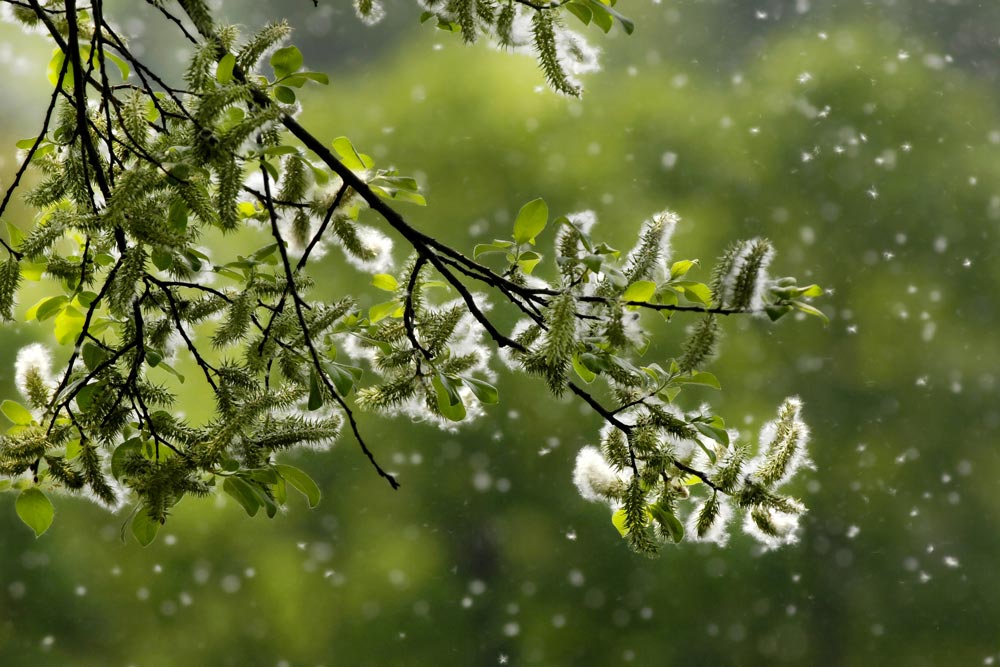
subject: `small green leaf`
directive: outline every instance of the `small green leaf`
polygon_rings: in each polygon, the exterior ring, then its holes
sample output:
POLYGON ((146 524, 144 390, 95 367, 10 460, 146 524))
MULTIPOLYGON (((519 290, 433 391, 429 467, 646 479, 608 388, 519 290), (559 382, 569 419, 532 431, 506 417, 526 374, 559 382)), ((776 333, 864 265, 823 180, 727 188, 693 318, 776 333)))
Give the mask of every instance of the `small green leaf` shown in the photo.
POLYGON ((182 233, 186 230, 188 222, 188 208, 183 199, 176 199, 172 201, 168 210, 167 222, 172 231, 182 233))
POLYGON ((230 53, 226 53, 218 62, 216 73, 216 78, 219 83, 224 85, 230 83, 233 79, 233 72, 236 62, 236 58, 234 54, 230 53))
POLYGON ((55 320, 54 333, 57 341, 61 346, 76 341, 82 331, 85 320, 85 315, 73 306, 66 306, 57 316, 55 320))
POLYGON ((590 384, 597 378, 597 374, 587 367, 581 360, 579 354, 574 354, 572 361, 574 370, 577 374, 585 383, 590 384))
POLYGON ((705 306, 710 308, 712 296, 711 289, 706 285, 702 283, 689 281, 679 281, 672 284, 675 288, 680 289, 688 300, 705 306))
POLYGON ((688 377, 681 377, 675 378, 675 382, 682 384, 696 384, 708 386, 716 389, 721 390, 721 385, 714 374, 707 372, 697 372, 688 377))
POLYGON ((30 411, 19 403, 9 400, 4 400, 0 405, 0 410, 13 424, 22 425, 29 425, 33 423, 33 417, 30 411))
POLYGON ((612 514, 611 520, 614 526, 618 531, 622 537, 625 537, 629 531, 626 525, 626 512, 624 508, 620 508, 612 514))
POLYGON ((525 204, 520 210, 514 224, 513 237, 516 243, 521 244, 527 243, 534 244, 536 236, 544 230, 548 219, 548 207, 543 199, 538 198, 525 204))
POLYGON ((26 525, 34 531, 36 538, 46 532, 53 522, 54 514, 54 507, 45 493, 35 486, 24 488, 18 496, 15 505, 17 515, 26 525))
POLYGON ((473 254, 475 259, 485 254, 496 253, 503 253, 514 244, 513 242, 504 240, 496 240, 488 244, 477 244, 474 248, 473 254))
POLYGON ((306 78, 322 85, 329 85, 329 76, 323 72, 306 71, 304 72, 299 72, 299 76, 306 78))
POLYGON ((280 79, 297 71, 303 66, 303 56, 297 47, 293 46, 289 46, 276 50, 270 59, 270 63, 274 71, 276 78, 280 79))
POLYGON ((346 396, 350 394, 356 382, 360 381, 363 372, 361 368, 332 362, 323 365, 340 396, 346 396))
POLYGON ((452 421, 462 421, 466 416, 466 410, 460 395, 454 385, 451 379, 441 373, 437 373, 433 378, 432 383, 436 393, 437 405, 439 412, 446 418, 452 421))
POLYGON ((84 386, 77 391, 75 398, 78 408, 82 411, 88 411, 92 404, 94 396, 96 395, 101 388, 101 383, 93 383, 84 386))
POLYGON ((362 171, 370 169, 374 166, 374 162, 369 156, 359 153, 347 137, 341 136, 333 140, 332 147, 339 155, 343 164, 353 171, 362 171))
POLYGON ((62 295, 57 296, 43 298, 30 308, 26 314, 26 320, 29 321, 36 319, 39 321, 44 321, 56 315, 69 301, 68 297, 62 295))
POLYGON ((785 304, 779 306, 771 305, 765 307, 765 311, 772 322, 776 321, 785 315, 792 311, 792 306, 785 304))
POLYGON ((128 79, 130 74, 130 68, 127 62, 118 56, 105 49, 102 52, 103 56, 107 57, 111 62, 115 64, 119 71, 122 79, 124 81, 128 79))
POLYGON ((294 104, 296 101, 296 95, 293 89, 283 85, 279 85, 274 88, 273 92, 276 100, 284 104, 294 104))
POLYGON ((573 2, 571 2, 564 5, 566 9, 585 25, 589 25, 591 21, 593 13, 587 6, 573 2))
POLYGON ((823 323, 825 327, 830 324, 830 320, 823 312, 807 303, 799 301, 791 301, 790 304, 797 310, 811 316, 819 318, 823 323))
POLYGON ((309 385, 308 410, 313 411, 318 409, 322 406, 324 401, 322 392, 321 390, 319 378, 314 367, 310 372, 310 380, 309 385))
POLYGON ((112 455, 110 464, 112 476, 116 479, 121 479, 124 472, 124 464, 129 457, 134 454, 140 454, 143 442, 141 438, 136 437, 128 440, 123 443, 116 448, 112 455))
POLYGON ((321 499, 321 490, 312 478, 306 473, 300 469, 293 466, 282 464, 276 464, 275 468, 279 475, 289 484, 299 491, 306 497, 310 507, 315 508, 319 503, 321 499))
POLYGON ((392 275, 383 273, 374 275, 371 282, 372 285, 377 288, 389 292, 395 292, 399 287, 398 281, 392 275))
POLYGON ((598 0, 587 0, 592 10, 592 22, 606 34, 610 31, 614 23, 613 18, 604 5, 598 0))
POLYGON ((66 444, 64 457, 67 462, 75 459, 82 453, 82 446, 80 438, 75 438, 68 441, 66 444))
MULTIPOLYGON (((62 70, 65 56, 61 49, 57 48, 54 51, 47 68, 47 76, 48 80, 53 87, 59 82, 59 75, 62 70)), ((72 63, 66 63, 66 71, 63 80, 63 89, 71 89, 73 85, 73 70, 72 63)))
POLYGON ((168 250, 159 246, 154 248, 151 254, 152 261, 156 268, 162 271, 167 271, 173 266, 173 254, 168 250))
POLYGON ((518 266, 525 274, 530 275, 537 264, 541 261, 542 257, 540 254, 532 251, 527 251, 520 254, 517 261, 518 266))
POLYGON ((671 280, 682 277, 687 274, 690 269, 699 264, 698 260, 679 260, 681 261, 674 262, 671 267, 670 278, 671 280))
POLYGON ((160 360, 156 367, 167 372, 176 377, 182 385, 185 381, 185 376, 180 373, 170 365, 160 360))
POLYGON ((636 281, 630 285, 624 292, 622 296, 622 300, 628 302, 639 302, 646 303, 650 302, 656 291, 657 286, 655 282, 649 281, 636 281))
POLYGON ((254 517, 259 510, 261 505, 261 501, 258 495, 248 482, 238 477, 232 476, 226 478, 223 484, 223 490, 240 504, 249 516, 254 517))
MULTIPOLYGON (((8 237, 11 245, 16 248, 16 247, 20 246, 24 239, 24 232, 17 226, 8 221, 5 221, 6 228, 8 232, 8 237)), ((28 140, 22 140, 31 142, 24 148, 29 148, 33 145, 34 139, 30 139, 28 140)), ((18 142, 18 148, 21 148, 21 142, 18 142)))
MULTIPOLYGON (((693 426, 702 434, 715 441, 728 447, 730 442, 728 432, 723 428, 718 427, 700 422, 693 422, 693 426)), ((715 453, 711 449, 701 446, 712 461, 715 464, 715 453)))
POLYGON ((462 380, 470 389, 479 401, 484 404, 497 404, 499 400, 498 390, 492 385, 484 381, 478 379, 465 376, 460 376, 462 380))
POLYGON ((673 513, 669 512, 656 503, 648 507, 649 512, 658 523, 666 530, 670 537, 675 543, 679 543, 684 538, 684 526, 680 521, 673 513))
POLYGON ((136 513, 132 521, 131 529, 133 535, 137 541, 142 547, 146 547, 154 541, 160 527, 159 522, 150 517, 148 509, 146 505, 142 505, 136 513))
POLYGON ((373 324, 395 313, 403 304, 397 299, 388 302, 384 302, 373 306, 369 309, 369 319, 373 324))
POLYGON ((822 287, 816 284, 813 284, 808 286, 801 288, 801 296, 811 298, 822 296, 825 293, 822 287))

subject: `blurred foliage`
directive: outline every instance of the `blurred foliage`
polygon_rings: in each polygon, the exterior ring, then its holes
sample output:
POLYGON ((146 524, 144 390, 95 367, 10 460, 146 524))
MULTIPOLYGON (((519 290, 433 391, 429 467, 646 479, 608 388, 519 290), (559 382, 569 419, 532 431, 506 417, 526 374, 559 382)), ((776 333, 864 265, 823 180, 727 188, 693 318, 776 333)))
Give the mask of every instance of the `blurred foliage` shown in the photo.
MULTIPOLYGON (((0 513, 0 653, 4 664, 158 667, 185 663, 222 665, 459 664, 717 664, 910 665, 977 664, 999 653, 1000 591, 992 574, 998 545, 996 368, 1000 146, 1000 110, 989 67, 979 67, 978 22, 991 10, 965 6, 926 8, 914 0, 889 8, 848 7, 798 16, 789 7, 760 21, 742 3, 676 3, 633 11, 637 32, 605 42, 605 72, 588 77, 582 102, 531 91, 543 81, 533 62, 462 45, 416 20, 413 7, 398 7, 413 23, 365 31, 340 7, 333 35, 382 45, 356 76, 334 59, 330 96, 308 100, 306 122, 328 137, 346 135, 381 161, 422 175, 430 206, 410 217, 419 226, 467 249, 508 229, 518 203, 543 194, 554 212, 594 208, 603 234, 627 240, 647 215, 668 205, 683 217, 673 244, 690 256, 712 257, 732 238, 767 234, 780 249, 772 270, 814 278, 833 289, 829 330, 814 322, 730 323, 717 373, 728 392, 718 411, 751 433, 782 397, 797 392, 804 400, 816 469, 799 488, 810 509, 801 545, 761 555, 742 537, 725 549, 685 546, 649 563, 625 550, 609 520, 577 497, 570 479, 573 455, 595 434, 597 422, 572 401, 553 402, 542 388, 501 376, 502 407, 459 435, 368 417, 362 425, 404 486, 388 492, 347 442, 328 453, 302 456, 304 466, 317 472, 326 496, 316 512, 294 512, 271 523, 251 522, 234 503, 192 502, 178 512, 160 545, 145 551, 118 541, 122 517, 61 498, 57 526, 37 543, 10 510, 0 513), (955 63, 943 57, 953 43, 969 45, 955 63)), ((9 394, 13 354, 35 331, 5 330, 0 367, 9 394)), ((368 281, 333 264, 317 268, 318 284, 336 281, 338 293, 368 281)), ((3 145, 31 134, 26 124, 3 145)), ((189 396, 191 414, 203 397, 189 396)))

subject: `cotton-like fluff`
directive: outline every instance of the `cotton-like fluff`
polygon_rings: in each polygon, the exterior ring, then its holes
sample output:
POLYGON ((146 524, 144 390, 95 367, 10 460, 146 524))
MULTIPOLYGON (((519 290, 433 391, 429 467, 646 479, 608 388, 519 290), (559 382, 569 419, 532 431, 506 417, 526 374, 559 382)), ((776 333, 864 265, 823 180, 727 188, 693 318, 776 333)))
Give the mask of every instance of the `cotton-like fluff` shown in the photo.
POLYGON ((698 523, 700 514, 709 500, 707 499, 692 511, 686 522, 685 536, 689 541, 713 543, 720 547, 725 547, 728 543, 730 534, 729 525, 734 515, 733 507, 728 497, 721 494, 716 497, 719 505, 716 517, 702 537, 698 535, 698 523))
POLYGON ((742 243, 733 259, 731 268, 721 282, 720 291, 720 302, 755 312, 762 312, 765 306, 764 298, 770 279, 768 269, 774 255, 773 249, 765 239, 755 238, 742 243), (749 299, 742 296, 746 293, 740 288, 741 276, 751 261, 756 262, 759 267, 750 286, 749 299))
POLYGON ((600 50, 589 44, 579 33, 563 28, 556 31, 556 50, 560 66, 570 75, 578 75, 596 72, 600 70, 600 65, 598 61, 600 50))
POLYGON ((670 243, 673 233, 680 218, 673 211, 663 210, 644 222, 639 233, 639 240, 626 257, 626 274, 631 282, 639 280, 651 280, 658 283, 669 277, 670 243))
POLYGON ((586 446, 580 450, 577 456, 573 476, 573 481, 582 497, 587 500, 598 502, 607 502, 607 496, 615 490, 621 483, 619 476, 596 447, 586 446))
POLYGON ((796 544, 798 540, 798 529, 801 515, 773 510, 763 510, 773 530, 769 531, 763 530, 755 520, 752 512, 747 512, 744 519, 743 526, 744 532, 760 543, 765 550, 773 550, 788 545, 796 544))
POLYGON ((380 22, 386 16, 385 8, 379 0, 355 0, 354 5, 355 11, 359 19, 367 26, 372 26, 380 22))
POLYGON ((393 266, 392 252, 393 244, 392 239, 373 228, 357 224, 356 235, 362 246, 368 250, 373 256, 369 259, 364 259, 353 254, 343 247, 344 255, 347 261, 358 270, 369 273, 382 273, 390 271, 393 266))
POLYGON ((52 358, 48 348, 39 343, 33 343, 20 349, 17 354, 15 364, 15 385, 19 392, 25 399, 38 398, 32 390, 37 387, 44 387, 45 392, 50 393, 55 385, 52 375, 52 358))
POLYGON ((807 450, 810 432, 808 427, 801 418, 802 402, 796 397, 788 397, 779 408, 777 419, 767 422, 762 426, 759 437, 759 453, 749 464, 748 468, 756 481, 763 483, 773 488, 779 488, 790 480, 800 469, 811 465, 807 450))

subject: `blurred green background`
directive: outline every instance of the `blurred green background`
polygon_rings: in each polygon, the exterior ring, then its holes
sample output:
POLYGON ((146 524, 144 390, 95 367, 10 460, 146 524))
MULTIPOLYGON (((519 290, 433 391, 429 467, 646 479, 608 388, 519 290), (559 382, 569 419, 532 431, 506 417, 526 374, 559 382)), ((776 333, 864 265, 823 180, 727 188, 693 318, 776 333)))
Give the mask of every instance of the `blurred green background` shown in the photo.
MULTIPOLYGON (((0 665, 160 667, 178 665, 309 667, 343 665, 710 665, 978 665, 1000 660, 1000 459, 998 445, 1000 158, 1000 5, 906 0, 828 4, 807 0, 621 1, 619 8, 637 21, 636 34, 585 32, 603 51, 603 72, 588 76, 582 102, 550 94, 531 58, 501 53, 419 24, 413 2, 390 2, 385 23, 365 29, 347 2, 227 3, 221 15, 252 27, 286 11, 309 66, 331 73, 330 88, 309 91, 303 121, 327 140, 345 134, 379 161, 420 177, 430 206, 405 212, 416 225, 462 248, 505 234, 521 202, 543 195, 557 213, 595 209, 599 236, 627 248, 643 218, 668 206, 684 218, 674 238, 675 258, 713 259, 731 239, 766 234, 779 250, 772 272, 798 276, 833 289, 821 305, 833 321, 726 321, 726 344, 714 369, 726 389, 721 396, 691 392, 687 401, 713 400, 728 422, 752 434, 787 394, 804 399, 815 469, 802 473, 794 488, 810 508, 799 545, 764 554, 736 528, 727 549, 686 544, 651 562, 629 552, 602 507, 583 502, 570 481, 575 453, 594 439, 600 423, 576 401, 551 399, 539 383, 501 373, 501 405, 458 434, 365 414, 362 423, 379 457, 399 474, 403 489, 392 493, 346 437, 330 451, 289 456, 319 479, 326 498, 315 512, 300 504, 273 521, 248 519, 233 502, 187 500, 148 550, 118 539, 123 520, 84 501, 58 498, 55 526, 37 542, 15 517, 11 494, 0 505, 0 665)), ((0 101, 0 183, 7 186, 16 166, 13 143, 34 133, 48 91, 44 73, 50 46, 7 25, 0 27, 0 73, 9 93, 0 101)), ((185 54, 170 25, 137 3, 118 2, 114 15, 152 62, 175 73, 185 54)), ((364 277, 338 261, 335 253, 314 271, 331 296, 360 290, 363 305, 377 300, 364 277)), ((19 347, 49 332, 21 324, 0 332, 0 390, 13 396, 13 359, 19 347)), ((687 320, 679 316, 659 330, 651 361, 672 356, 687 320)), ((185 388, 188 411, 207 397, 185 388)))

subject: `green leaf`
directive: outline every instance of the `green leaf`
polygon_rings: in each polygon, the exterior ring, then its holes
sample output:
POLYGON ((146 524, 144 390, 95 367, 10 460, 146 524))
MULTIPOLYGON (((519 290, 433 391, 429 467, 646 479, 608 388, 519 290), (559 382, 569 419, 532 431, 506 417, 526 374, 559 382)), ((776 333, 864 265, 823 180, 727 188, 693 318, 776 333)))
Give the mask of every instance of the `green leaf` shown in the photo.
MULTIPOLYGON (((730 442, 728 432, 723 428, 719 428, 712 425, 700 422, 693 422, 692 425, 702 434, 715 441, 728 447, 730 442)), ((715 453, 702 445, 703 449, 712 461, 715 464, 715 453)))
POLYGON ((75 460, 82 452, 82 446, 80 438, 74 438, 66 443, 64 458, 67 461, 75 460))
POLYGON ((437 373, 431 381, 436 393, 437 406, 442 416, 452 421, 462 421, 466 416, 466 409, 458 392, 451 379, 441 373, 437 373))
POLYGON ((39 321, 43 321, 57 314, 65 304, 69 301, 68 297, 62 295, 57 296, 46 297, 37 302, 26 314, 26 320, 29 321, 36 319, 39 321))
POLYGON ((186 230, 188 222, 188 208, 183 199, 176 199, 172 201, 168 210, 167 222, 172 231, 182 233, 186 230))
POLYGON ((54 516, 54 507, 45 493, 36 487, 28 487, 21 491, 15 503, 16 514, 30 528, 34 531, 36 538, 41 536, 51 526, 54 516))
POLYGON ((308 410, 313 411, 318 409, 322 406, 324 401, 322 392, 321 390, 319 378, 315 368, 312 368, 310 372, 308 406, 308 410))
POLYGON ((118 56, 107 50, 102 50, 103 56, 109 59, 114 64, 115 64, 119 71, 122 79, 124 81, 128 79, 130 74, 130 68, 127 62, 118 56))
POLYGON ((185 381, 185 376, 180 373, 170 365, 160 360, 156 367, 167 372, 176 377, 182 385, 185 381))
POLYGON ((830 324, 829 318, 820 310, 804 302, 798 301, 791 301, 790 304, 797 310, 811 316, 819 318, 823 323, 825 327, 830 324))
POLYGON ((499 400, 498 390, 492 385, 484 381, 478 379, 465 376, 460 376, 462 380, 470 389, 479 401, 484 404, 497 404, 499 400))
POLYGON ((47 268, 47 262, 26 262, 22 261, 20 264, 20 270, 22 277, 33 282, 37 282, 41 280, 43 275, 47 268))
POLYGON ((240 504, 249 516, 254 517, 259 510, 262 503, 258 495, 248 482, 238 477, 231 476, 226 478, 223 484, 223 490, 240 504))
POLYGON ((289 46, 276 50, 270 59, 270 63, 274 71, 276 78, 280 79, 297 71, 303 66, 303 56, 297 47, 293 46, 289 46))
POLYGON ((674 381, 679 384, 696 384, 708 386, 721 390, 721 385, 714 374, 707 372, 697 372, 688 377, 677 377, 674 381))
POLYGON ((54 333, 57 341, 61 346, 76 341, 82 331, 85 320, 84 314, 72 306, 66 306, 55 319, 54 333))
POLYGON ((514 223, 513 236, 516 243, 521 244, 527 243, 534 244, 536 236, 545 228, 548 218, 548 207, 543 199, 538 198, 525 204, 520 210, 514 223))
POLYGON ((293 89, 286 86, 280 85, 274 88, 273 93, 276 100, 284 104, 294 104, 296 101, 296 95, 293 89))
POLYGON ((675 288, 680 289, 688 300, 709 307, 711 306, 712 296, 711 289, 706 285, 702 283, 689 281, 679 281, 672 284, 675 288))
POLYGON ((605 33, 609 32, 613 26, 613 18, 611 14, 608 10, 608 7, 598 0, 585 0, 592 12, 592 22, 596 25, 605 33))
POLYGON ((792 311, 792 306, 785 304, 779 306, 771 305, 765 307, 765 311, 772 322, 776 321, 785 315, 792 311))
POLYGON ((82 411, 88 411, 92 404, 94 395, 102 388, 101 383, 95 383, 86 385, 77 391, 75 398, 78 408, 82 411))
POLYGON ((641 302, 646 303, 650 302, 656 291, 657 286, 655 282, 649 281, 636 281, 630 285, 624 292, 622 296, 622 301, 641 302))
POLYGON ((611 520, 614 526, 622 537, 625 537, 629 531, 626 525, 626 513, 624 508, 620 508, 612 514, 611 520))
POLYGON ((234 54, 230 53, 226 53, 218 62, 216 73, 216 78, 219 83, 224 85, 230 83, 233 79, 233 72, 236 62, 236 58, 234 54))
POLYGON ((395 313, 403 304, 397 299, 388 302, 384 302, 373 306, 369 309, 369 319, 373 324, 395 313))
POLYGON ((136 513, 132 521, 131 529, 133 535, 137 541, 142 547, 146 547, 154 541, 160 527, 159 522, 150 517, 148 509, 146 505, 142 505, 136 513))
POLYGON ((332 147, 339 155, 343 164, 353 171, 362 171, 370 169, 374 166, 374 162, 369 156, 359 153, 347 137, 341 136, 333 140, 332 147))
POLYGON ((173 257, 172 253, 165 249, 159 246, 154 248, 151 254, 152 261, 156 268, 162 271, 167 271, 173 266, 173 257))
POLYGON ((542 257, 541 255, 533 251, 527 251, 520 254, 518 257, 517 263, 520 269, 526 274, 530 275, 537 264, 541 261, 542 257))
POLYGON ((371 284, 378 289, 390 292, 395 292, 399 286, 398 281, 392 275, 383 273, 374 275, 372 279, 371 284))
MULTIPOLYGON (((48 80, 53 87, 57 85, 59 79, 59 75, 63 67, 65 56, 61 49, 56 48, 49 62, 47 70, 47 76, 48 80)), ((66 63, 66 71, 63 80, 63 89, 72 89, 73 85, 73 68, 71 63, 66 63)))
POLYGON ((13 424, 22 425, 28 425, 32 424, 34 420, 30 411, 19 403, 9 400, 4 400, 0 405, 0 410, 13 424))
POLYGON ((699 264, 698 260, 679 260, 681 261, 674 262, 671 267, 670 278, 671 280, 682 277, 687 274, 690 269, 699 264))
POLYGON ((340 396, 346 396, 350 394, 356 382, 360 380, 363 372, 360 368, 332 362, 323 365, 340 396))
POLYGON ((131 454, 140 454, 143 442, 141 438, 136 437, 128 440, 123 443, 116 448, 112 455, 110 464, 112 476, 116 479, 121 479, 124 472, 124 463, 131 454))
POLYGON ((323 85, 329 85, 329 77, 326 73, 311 71, 306 71, 304 72, 299 72, 298 75, 323 85))
POLYGON ((591 21, 593 13, 586 5, 574 2, 570 2, 565 5, 566 9, 585 25, 589 25, 591 21))
POLYGON ((801 290, 800 296, 811 298, 822 296, 824 292, 823 288, 817 284, 813 284, 799 289, 801 290))
MULTIPOLYGON (((24 239, 24 232, 17 226, 8 221, 5 221, 6 228, 8 232, 8 237, 11 245, 16 248, 16 247, 20 246, 24 239)), ((34 139, 24 140, 31 142, 26 148, 30 148, 34 141, 34 139)), ((18 142, 18 147, 21 148, 20 144, 23 142, 18 142)))
POLYGON ((658 504, 654 503, 648 507, 649 512, 653 517, 667 532, 670 537, 675 543, 679 543, 684 538, 684 526, 676 516, 672 513, 667 511, 658 504))
POLYGON ((307 499, 310 508, 315 508, 319 503, 321 499, 321 490, 312 478, 306 473, 300 469, 293 466, 282 464, 275 464, 275 468, 280 476, 289 484, 302 493, 307 499))
POLYGON ((579 354, 573 354, 572 363, 574 370, 577 374, 585 383, 590 384, 597 378, 597 374, 586 366, 581 360, 579 354))
POLYGON ((505 240, 496 240, 488 244, 477 244, 474 248, 473 254, 475 259, 485 254, 506 252, 515 243, 505 240))

